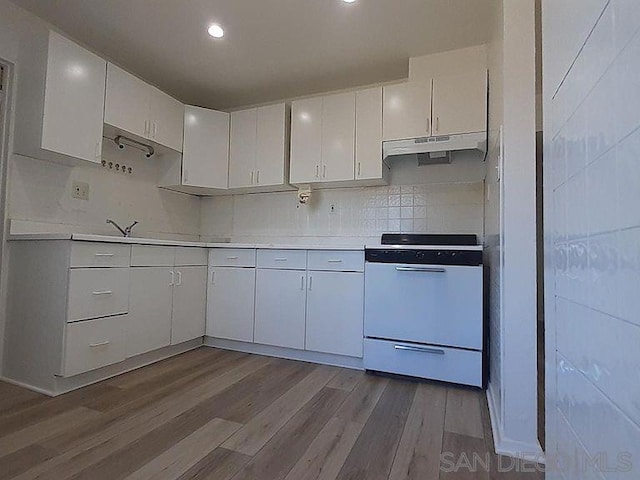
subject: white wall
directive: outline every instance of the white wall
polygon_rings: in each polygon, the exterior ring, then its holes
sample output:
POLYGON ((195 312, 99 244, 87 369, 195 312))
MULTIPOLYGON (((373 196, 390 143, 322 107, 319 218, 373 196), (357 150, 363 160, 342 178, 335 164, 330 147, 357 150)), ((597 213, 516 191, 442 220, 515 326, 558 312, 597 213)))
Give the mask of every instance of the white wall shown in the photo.
MULTIPOLYGON (((577 465, 582 469, 564 472, 564 478, 612 479, 635 479, 640 477, 640 318, 640 128, 640 4, 637 0, 543 1, 545 172, 545 274, 547 454, 551 459, 568 458, 570 466, 577 465), (630 454, 631 472, 615 471, 621 466, 619 454, 630 454), (599 455, 601 462, 594 467, 584 461, 599 455)), ((562 478, 560 469, 554 467, 546 476, 553 480, 562 478)))
POLYGON ((40 231, 119 234, 112 226, 106 224, 106 219, 110 218, 121 224, 128 224, 136 220, 141 223, 135 227, 135 235, 165 238, 177 238, 198 240, 200 232, 200 198, 156 188, 160 172, 156 165, 157 159, 146 159, 141 152, 131 149, 119 151, 113 142, 105 140, 103 150, 103 159, 114 164, 124 164, 133 168, 132 174, 127 174, 99 166, 88 166, 68 167, 17 155, 10 156, 9 201, 9 215, 11 219, 11 231, 15 233, 40 231), (88 201, 71 198, 71 183, 75 180, 90 184, 90 197, 88 201))
POLYGON ((490 95, 489 100, 489 140, 486 167, 485 194, 485 226, 484 257, 485 265, 488 271, 488 297, 489 326, 490 382, 489 386, 494 426, 503 428, 502 409, 502 356, 503 352, 502 319, 502 251, 501 192, 503 184, 500 180, 502 129, 504 119, 503 104, 503 81, 504 17, 502 0, 493 2, 491 35, 487 50, 490 95))
POLYGON ((485 251, 490 275, 490 294, 491 374, 488 392, 496 451, 500 453, 534 458, 541 452, 537 437, 536 291, 536 245, 535 54, 535 18, 534 3, 529 0, 498 0, 494 6, 494 22, 488 53, 490 72, 490 148, 487 169, 485 225, 486 229, 485 251), (502 124, 502 144, 498 139, 502 124))

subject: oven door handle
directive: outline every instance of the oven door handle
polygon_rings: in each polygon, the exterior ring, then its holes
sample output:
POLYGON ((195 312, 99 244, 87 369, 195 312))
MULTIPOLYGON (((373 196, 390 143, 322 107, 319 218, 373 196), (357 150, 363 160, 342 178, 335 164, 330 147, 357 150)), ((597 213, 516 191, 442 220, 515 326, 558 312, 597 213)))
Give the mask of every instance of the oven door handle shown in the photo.
POLYGON ((410 272, 417 272, 438 273, 446 273, 446 269, 445 268, 423 267, 402 267, 398 266, 394 268, 397 270, 395 271, 410 272))
POLYGON ((444 350, 425 347, 416 346, 400 345, 395 345, 394 349, 398 350, 415 352, 435 354, 438 355, 446 355, 444 350))

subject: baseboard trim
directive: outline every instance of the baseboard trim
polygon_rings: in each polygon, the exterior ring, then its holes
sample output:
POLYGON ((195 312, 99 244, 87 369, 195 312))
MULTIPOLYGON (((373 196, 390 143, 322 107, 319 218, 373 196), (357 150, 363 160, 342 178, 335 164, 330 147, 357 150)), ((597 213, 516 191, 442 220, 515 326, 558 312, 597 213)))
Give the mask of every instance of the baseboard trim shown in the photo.
POLYGON ((229 340, 205 336, 203 345, 217 348, 267 356, 327 365, 359 370, 364 370, 362 358, 351 357, 339 355, 321 353, 259 344, 229 340))
POLYGON ((534 443, 528 443, 516 441, 506 438, 502 430, 502 426, 499 420, 499 414, 495 402, 493 390, 489 384, 486 393, 494 442, 494 449, 497 454, 539 463, 544 465, 546 461, 544 452, 537 441, 534 443))
POLYGON ((203 344, 202 336, 193 340, 176 345, 169 346, 129 358, 122 362, 107 366, 71 377, 55 377, 53 390, 44 389, 35 385, 30 384, 4 376, 0 377, 0 379, 8 383, 25 388, 38 393, 53 397, 109 379, 114 377, 186 352, 201 347, 203 344))
POLYGON ((34 386, 11 378, 2 375, 0 377, 0 381, 33 391, 50 397, 54 397, 56 395, 53 391, 34 386))

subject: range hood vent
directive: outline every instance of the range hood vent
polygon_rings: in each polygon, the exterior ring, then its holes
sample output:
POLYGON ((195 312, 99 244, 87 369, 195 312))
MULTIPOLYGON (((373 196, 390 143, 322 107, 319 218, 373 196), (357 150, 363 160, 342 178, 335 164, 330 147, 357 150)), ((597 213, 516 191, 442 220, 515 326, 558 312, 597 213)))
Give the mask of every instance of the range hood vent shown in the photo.
POLYGON ((389 141, 383 142, 383 159, 391 160, 395 157, 416 156, 420 165, 451 163, 451 152, 460 151, 476 151, 483 160, 486 152, 487 138, 486 132, 473 133, 446 136, 424 137, 410 139, 389 141))

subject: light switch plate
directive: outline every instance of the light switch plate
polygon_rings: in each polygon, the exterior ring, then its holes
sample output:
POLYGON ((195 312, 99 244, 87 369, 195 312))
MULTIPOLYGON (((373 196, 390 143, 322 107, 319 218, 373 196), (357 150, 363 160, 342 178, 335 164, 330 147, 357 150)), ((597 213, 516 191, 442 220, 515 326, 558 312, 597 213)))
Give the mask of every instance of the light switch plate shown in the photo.
POLYGON ((72 184, 72 198, 83 200, 89 200, 89 184, 85 182, 73 181, 72 184))

